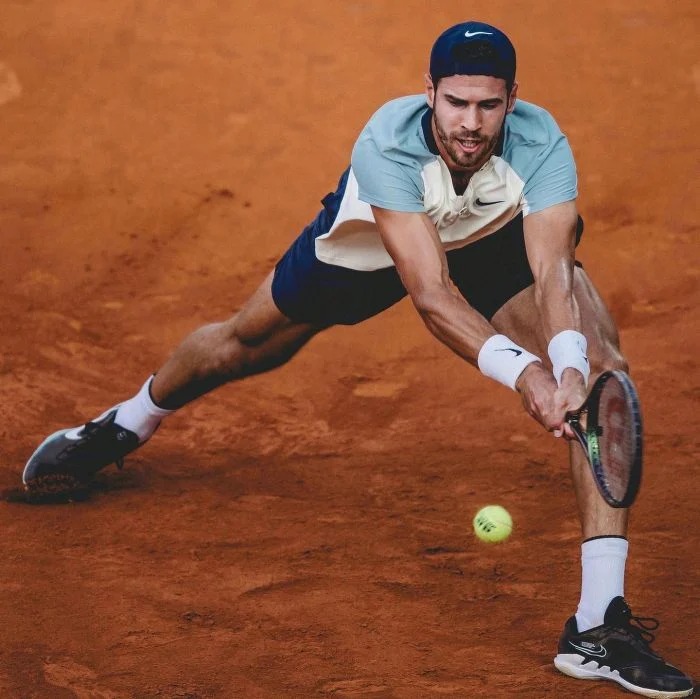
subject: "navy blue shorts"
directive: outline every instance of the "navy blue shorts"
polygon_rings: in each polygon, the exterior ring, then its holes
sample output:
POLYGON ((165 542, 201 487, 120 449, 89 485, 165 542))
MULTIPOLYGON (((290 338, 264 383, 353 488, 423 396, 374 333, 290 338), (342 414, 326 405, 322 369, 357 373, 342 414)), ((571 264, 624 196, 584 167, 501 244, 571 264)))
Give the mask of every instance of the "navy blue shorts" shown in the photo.
MULTIPOLYGON (((307 226, 276 265, 272 286, 273 299, 280 311, 291 320, 323 326, 356 324, 386 310, 407 295, 395 267, 372 271, 358 271, 320 262, 315 255, 315 238, 329 230, 337 214, 347 178, 347 170, 340 180, 338 190, 323 199, 323 208, 311 224, 307 226)), ((499 230, 478 241, 447 253, 451 279, 469 304, 488 320, 511 298, 535 282, 524 250, 523 217, 519 215, 499 230)), ((577 229, 577 245, 583 232, 583 220, 579 217, 577 229)))

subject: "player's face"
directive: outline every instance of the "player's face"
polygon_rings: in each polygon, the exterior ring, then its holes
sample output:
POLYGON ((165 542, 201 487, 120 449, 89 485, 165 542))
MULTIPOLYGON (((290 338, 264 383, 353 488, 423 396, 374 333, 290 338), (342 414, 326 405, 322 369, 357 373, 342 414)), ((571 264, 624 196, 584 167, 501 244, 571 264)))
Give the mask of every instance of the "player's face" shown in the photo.
POLYGON ((506 115, 514 109, 517 87, 516 83, 508 96, 505 80, 489 76, 455 75, 440 79, 436 91, 430 78, 426 75, 426 91, 429 106, 433 108, 433 130, 440 153, 450 169, 475 172, 484 165, 494 151, 506 115))

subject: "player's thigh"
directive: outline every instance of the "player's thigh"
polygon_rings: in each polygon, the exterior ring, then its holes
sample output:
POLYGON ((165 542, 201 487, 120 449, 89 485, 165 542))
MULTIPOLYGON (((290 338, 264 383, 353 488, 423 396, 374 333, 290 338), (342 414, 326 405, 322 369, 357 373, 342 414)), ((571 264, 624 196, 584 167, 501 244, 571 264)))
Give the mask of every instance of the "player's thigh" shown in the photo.
MULTIPOLYGON (((627 364, 620 350, 618 329, 609 311, 597 290, 583 268, 576 267, 574 271, 574 294, 581 316, 582 330, 588 341, 588 355, 593 376, 605 370, 614 369, 627 369, 627 364)), ((544 336, 540 315, 536 305, 533 285, 521 291, 507 302, 492 318, 492 324, 497 331, 508 336, 540 357, 547 363, 547 340, 544 336)))

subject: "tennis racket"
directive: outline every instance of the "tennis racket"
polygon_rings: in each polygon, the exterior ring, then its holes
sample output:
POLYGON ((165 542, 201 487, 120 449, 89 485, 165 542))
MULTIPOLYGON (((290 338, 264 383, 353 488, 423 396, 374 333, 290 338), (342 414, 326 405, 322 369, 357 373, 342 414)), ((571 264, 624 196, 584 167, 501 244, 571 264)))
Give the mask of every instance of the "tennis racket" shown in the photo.
POLYGON ((567 413, 566 418, 586 454, 600 493, 609 505, 616 508, 629 507, 635 499, 641 482, 643 441, 641 412, 637 392, 629 376, 624 371, 615 370, 602 373, 595 382, 584 404, 580 409, 567 413))

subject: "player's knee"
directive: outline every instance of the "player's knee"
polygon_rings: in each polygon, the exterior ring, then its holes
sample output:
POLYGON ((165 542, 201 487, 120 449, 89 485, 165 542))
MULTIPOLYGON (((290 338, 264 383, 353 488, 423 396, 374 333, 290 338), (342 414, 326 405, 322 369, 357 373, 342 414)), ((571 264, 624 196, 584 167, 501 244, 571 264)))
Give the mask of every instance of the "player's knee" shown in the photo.
POLYGON ((238 321, 238 315, 220 325, 216 331, 217 337, 216 350, 211 357, 212 363, 212 370, 219 375, 227 379, 235 378, 248 372, 249 367, 253 363, 257 347, 261 341, 259 337, 251 338, 245 332, 238 321))
POLYGON ((226 381, 232 380, 274 369, 288 361, 298 348, 297 342, 287 341, 283 327, 260 332, 252 332, 237 321, 239 317, 235 317, 218 327, 219 339, 216 352, 212 356, 212 370, 226 381))
POLYGON ((227 380, 228 377, 237 373, 244 363, 246 349, 237 336, 235 318, 228 321, 205 325, 194 331, 189 337, 186 343, 192 350, 191 354, 196 358, 193 370, 201 380, 218 379, 217 383, 227 380))

